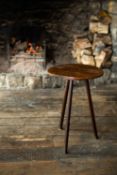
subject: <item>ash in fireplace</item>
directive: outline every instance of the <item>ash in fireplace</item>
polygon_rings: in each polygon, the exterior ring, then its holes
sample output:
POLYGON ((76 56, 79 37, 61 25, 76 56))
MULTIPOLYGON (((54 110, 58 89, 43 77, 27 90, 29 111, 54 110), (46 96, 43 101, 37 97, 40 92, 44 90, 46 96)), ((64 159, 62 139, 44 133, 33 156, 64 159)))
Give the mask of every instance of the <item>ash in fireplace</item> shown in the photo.
POLYGON ((43 74, 45 71, 45 62, 43 60, 39 60, 34 58, 33 60, 33 58, 29 59, 25 59, 21 58, 17 60, 17 63, 12 63, 12 64, 8 71, 9 72, 19 73, 24 75, 28 74, 35 75, 43 74))

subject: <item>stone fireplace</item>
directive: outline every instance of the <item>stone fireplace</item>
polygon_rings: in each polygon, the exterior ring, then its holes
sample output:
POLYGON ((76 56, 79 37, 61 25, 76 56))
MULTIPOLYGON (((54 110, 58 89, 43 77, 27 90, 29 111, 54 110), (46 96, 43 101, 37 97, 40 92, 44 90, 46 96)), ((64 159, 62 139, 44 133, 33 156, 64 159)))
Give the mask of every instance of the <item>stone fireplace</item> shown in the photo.
POLYGON ((13 0, 10 2, 6 2, 2 0, 0 6, 1 4, 0 15, 0 81, 0 88, 39 88, 60 87, 64 85, 63 80, 59 78, 49 76, 47 72, 48 67, 56 64, 73 63, 78 62, 73 57, 72 53, 74 40, 79 36, 90 36, 90 40, 92 36, 89 33, 89 28, 90 20, 92 16, 97 16, 100 11, 102 10, 106 11, 111 18, 111 22, 109 24, 109 36, 111 36, 111 49, 109 57, 109 62, 108 66, 103 66, 104 76, 98 79, 93 82, 95 85, 112 83, 117 81, 117 13, 116 15, 117 8, 117 2, 113 0, 88 0, 81 1, 73 0, 72 2, 69 0, 57 0, 53 2, 52 0, 39 1, 34 3, 30 0, 25 2, 21 1, 17 3, 13 0))
POLYGON ((37 26, 31 26, 27 24, 23 25, 13 26, 9 41, 9 46, 7 51, 8 55, 10 55, 9 61, 10 65, 8 70, 6 71, 10 73, 10 72, 17 73, 25 75, 31 74, 36 76, 36 75, 44 73, 44 72, 46 68, 46 60, 47 62, 46 55, 46 38, 44 29, 41 29, 37 26))

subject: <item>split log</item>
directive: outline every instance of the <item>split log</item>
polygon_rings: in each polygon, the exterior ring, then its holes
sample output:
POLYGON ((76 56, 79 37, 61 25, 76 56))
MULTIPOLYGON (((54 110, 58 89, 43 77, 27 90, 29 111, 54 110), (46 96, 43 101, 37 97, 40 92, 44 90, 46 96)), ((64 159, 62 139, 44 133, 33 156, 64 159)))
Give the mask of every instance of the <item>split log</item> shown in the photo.
POLYGON ((105 68, 110 68, 112 65, 112 61, 107 61, 106 63, 102 63, 102 66, 100 67, 105 68))
POLYGON ((101 51, 105 48, 105 44, 100 40, 98 41, 96 41, 94 42, 92 47, 93 51, 93 55, 95 55, 95 56, 100 54, 101 51))
POLYGON ((112 45, 112 39, 110 35, 108 34, 99 34, 95 33, 94 36, 94 42, 102 41, 105 45, 112 45))
POLYGON ((18 51, 24 51, 27 47, 27 42, 21 42, 20 40, 16 42, 15 47, 18 51))
POLYGON ((99 12, 98 17, 100 22, 106 25, 109 25, 111 23, 112 19, 111 16, 105 11, 103 10, 99 12))
POLYGON ((84 55, 91 56, 92 54, 92 48, 80 49, 81 48, 76 48, 72 50, 72 54, 74 58, 78 58, 83 56, 84 55))
POLYGON ((108 66, 110 65, 109 61, 111 57, 112 53, 112 47, 111 49, 112 44, 112 40, 110 35, 109 32, 109 24, 111 23, 111 19, 109 15, 104 12, 105 13, 98 15, 100 16, 92 16, 90 17, 89 30, 87 37, 77 38, 75 38, 75 41, 74 41, 72 54, 75 58, 76 57, 78 63, 86 64, 90 65, 94 65, 98 67, 104 66, 104 65, 108 66))
POLYGON ((90 48, 85 49, 81 50, 80 54, 82 58, 83 55, 86 55, 91 56, 92 54, 92 49, 90 48))
POLYGON ((97 31, 98 25, 98 21, 91 21, 89 24, 89 29, 91 33, 96 33, 97 31))
POLYGON ((109 16, 107 16, 100 19, 100 20, 103 24, 107 25, 111 24, 112 18, 109 16))
POLYGON ((77 58, 77 56, 80 56, 81 50, 82 49, 77 48, 73 48, 73 50, 71 51, 74 58, 77 58))
POLYGON ((112 39, 110 35, 104 35, 102 36, 101 36, 103 41, 105 45, 112 45, 112 39))
POLYGON ((104 51, 101 51, 101 53, 99 55, 95 56, 95 60, 96 64, 97 67, 101 67, 101 66, 104 61, 106 54, 104 51))
POLYGON ((91 21, 89 25, 89 28, 90 32, 95 33, 108 34, 109 32, 109 25, 101 23, 102 22, 92 21, 91 21))
POLYGON ((106 56, 104 60, 104 64, 105 63, 111 59, 112 53, 112 48, 110 47, 106 47, 108 48, 104 48, 103 50, 106 54, 106 56))
POLYGON ((82 49, 88 48, 92 47, 92 46, 88 38, 77 38, 79 39, 75 40, 73 47, 79 48, 82 49))
POLYGON ((101 23, 102 22, 98 22, 98 24, 97 33, 106 34, 110 33, 109 32, 109 25, 101 23))
POLYGON ((94 39, 94 34, 89 31, 87 37, 88 35, 88 38, 90 41, 92 43, 94 39))
POLYGON ((98 16, 92 15, 90 17, 90 21, 95 21, 96 22, 97 21, 98 23, 99 19, 98 16))
POLYGON ((81 59, 81 63, 87 65, 91 65, 95 66, 94 56, 93 58, 93 56, 83 55, 81 59))
POLYGON ((101 67, 103 64, 103 68, 104 66, 104 65, 108 64, 106 63, 109 62, 112 54, 112 50, 111 47, 106 47, 108 48, 104 48, 101 52, 100 54, 95 56, 96 64, 97 67, 101 67))

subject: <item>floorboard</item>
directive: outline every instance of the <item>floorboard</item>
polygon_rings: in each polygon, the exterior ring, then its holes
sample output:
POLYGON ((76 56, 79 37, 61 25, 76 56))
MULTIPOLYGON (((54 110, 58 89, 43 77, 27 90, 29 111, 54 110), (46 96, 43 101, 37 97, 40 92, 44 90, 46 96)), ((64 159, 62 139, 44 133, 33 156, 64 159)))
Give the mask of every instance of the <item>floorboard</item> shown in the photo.
MULTIPOLYGON (((60 130, 58 127, 64 91, 64 89, 51 89, 29 90, 1 90, 0 93, 0 175, 117 175, 117 84, 113 84, 109 85, 95 87, 91 87, 92 98, 93 100, 97 124, 100 139, 96 140, 93 133, 93 129, 91 123, 90 112, 88 106, 88 102, 86 94, 86 90, 83 86, 79 88, 75 87, 73 97, 72 117, 71 122, 69 144, 69 155, 64 155, 64 130, 60 130)), ((65 117, 64 128, 66 119, 65 117)))

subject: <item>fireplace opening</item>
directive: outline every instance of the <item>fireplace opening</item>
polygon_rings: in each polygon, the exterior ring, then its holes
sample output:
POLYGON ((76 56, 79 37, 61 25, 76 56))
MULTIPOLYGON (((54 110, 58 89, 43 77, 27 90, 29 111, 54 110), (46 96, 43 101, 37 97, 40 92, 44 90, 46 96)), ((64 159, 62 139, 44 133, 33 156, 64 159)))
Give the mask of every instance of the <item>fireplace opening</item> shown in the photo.
POLYGON ((51 39, 48 32, 46 31, 44 27, 42 28, 38 26, 34 25, 24 24, 23 25, 19 23, 18 24, 14 24, 9 30, 9 35, 7 36, 6 49, 6 58, 9 64, 9 66, 6 71, 6 72, 10 73, 15 72, 13 73, 29 74, 35 75, 42 74, 47 70, 46 67, 48 64, 49 63, 54 64, 53 49, 52 51, 51 45, 49 48, 50 42, 51 44, 51 39))
POLYGON ((10 61, 9 59, 10 67, 8 71, 9 72, 15 72, 25 74, 39 74, 39 72, 43 72, 45 70, 46 66, 47 59, 46 54, 46 34, 44 30, 45 29, 41 29, 38 27, 34 26, 22 25, 24 26, 18 25, 12 28, 10 37, 9 42, 9 48, 8 52, 10 55, 10 61))

